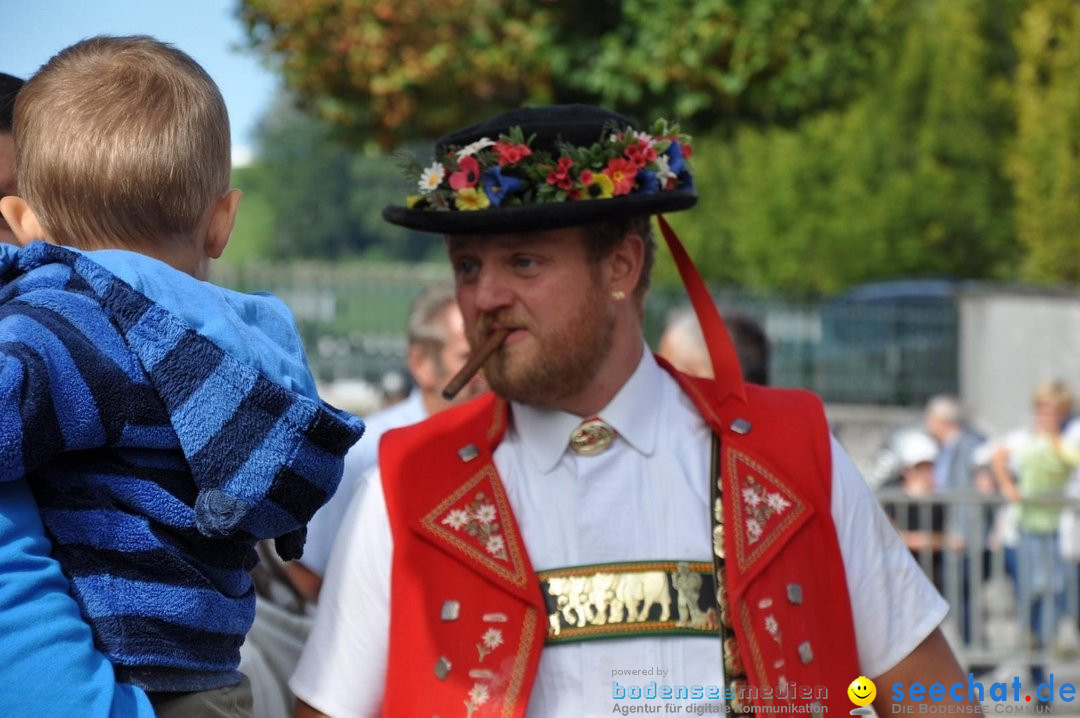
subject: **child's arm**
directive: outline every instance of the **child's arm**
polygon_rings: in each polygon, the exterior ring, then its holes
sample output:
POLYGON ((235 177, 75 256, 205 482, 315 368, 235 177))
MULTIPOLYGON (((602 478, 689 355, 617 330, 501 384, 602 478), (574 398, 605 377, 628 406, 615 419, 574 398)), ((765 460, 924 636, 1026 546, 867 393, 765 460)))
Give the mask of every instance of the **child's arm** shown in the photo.
POLYGON ((5 688, 0 691, 0 716, 65 715, 152 718, 155 714, 144 692, 134 686, 117 683, 111 664, 94 647, 90 628, 83 620, 57 562, 50 557, 50 547, 39 518, 36 505, 24 480, 0 483, 0 601, 0 632, 5 658, 0 665, 0 680, 5 688))

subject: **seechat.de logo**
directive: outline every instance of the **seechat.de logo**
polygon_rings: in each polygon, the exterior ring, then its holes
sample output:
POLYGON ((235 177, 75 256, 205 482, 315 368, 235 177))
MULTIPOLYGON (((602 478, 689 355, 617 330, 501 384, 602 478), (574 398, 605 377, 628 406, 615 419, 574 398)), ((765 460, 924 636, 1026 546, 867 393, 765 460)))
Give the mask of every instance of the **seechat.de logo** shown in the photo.
POLYGON ((873 712, 871 708, 867 707, 876 697, 876 686, 870 679, 864 676, 858 676, 849 686, 847 692, 849 698, 857 707, 849 712, 853 715, 869 715, 873 712))

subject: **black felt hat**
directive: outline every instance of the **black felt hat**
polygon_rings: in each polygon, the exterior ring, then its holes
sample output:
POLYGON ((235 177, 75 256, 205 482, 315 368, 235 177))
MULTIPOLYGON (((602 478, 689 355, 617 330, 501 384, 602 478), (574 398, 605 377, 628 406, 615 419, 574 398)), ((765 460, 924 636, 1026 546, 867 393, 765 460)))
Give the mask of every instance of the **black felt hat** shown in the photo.
MULTIPOLYGON (((496 201, 489 181, 484 183, 486 195, 481 200, 488 203, 484 208, 465 211, 454 207, 452 201, 441 205, 424 198, 414 207, 390 205, 383 209, 383 218, 388 222, 419 231, 447 234, 501 234, 560 228, 631 217, 664 213, 686 209, 696 204, 697 196, 678 141, 665 141, 665 154, 661 157, 668 179, 658 184, 656 173, 651 170, 640 170, 628 193, 597 199, 565 198, 555 201, 549 194, 546 201, 536 201, 535 185, 543 184, 543 180, 537 180, 536 169, 529 173, 514 164, 488 169, 507 186, 525 187, 521 190, 507 189, 505 201, 496 201)), ((544 152, 557 162, 565 145, 585 149, 635 126, 629 119, 617 113, 588 105, 557 105, 514 110, 442 137, 436 144, 436 156, 452 162, 457 150, 485 140, 493 141, 511 133, 512 128, 521 128, 523 138, 531 138, 530 148, 538 157, 544 152)), ((603 168, 596 165, 589 170, 599 175, 603 168)), ((490 144, 484 150, 491 153, 490 144)))

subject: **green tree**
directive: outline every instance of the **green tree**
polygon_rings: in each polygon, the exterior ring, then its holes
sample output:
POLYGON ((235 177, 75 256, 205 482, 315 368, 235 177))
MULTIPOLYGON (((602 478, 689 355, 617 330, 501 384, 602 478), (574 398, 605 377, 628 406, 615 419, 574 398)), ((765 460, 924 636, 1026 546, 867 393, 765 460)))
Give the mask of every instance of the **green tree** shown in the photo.
POLYGON ((429 138, 501 110, 527 103, 595 101, 650 121, 658 111, 675 115, 689 126, 705 128, 743 120, 791 122, 805 113, 846 101, 858 90, 879 42, 890 34, 894 0, 633 0, 594 0, 590 2, 538 2, 523 0, 242 0, 240 12, 253 44, 279 62, 287 84, 313 111, 361 141, 372 139, 385 146, 413 138, 429 138))
POLYGON ((1008 91, 1014 61, 998 44, 1009 39, 1018 4, 975 0, 930 0, 910 4, 894 49, 880 57, 873 89, 847 108, 809 118, 793 129, 740 127, 729 142, 699 141, 695 161, 702 207, 678 221, 709 279, 798 292, 831 292, 861 281, 899 276, 1007 277, 1018 255, 1013 228, 1011 187, 1001 168, 1013 127, 1008 91))
POLYGON ((1019 129, 1008 166, 1016 187, 1018 236, 1027 252, 1023 268, 1023 277, 1040 282, 1080 282, 1080 4, 1074 0, 1034 0, 1024 13, 1016 39, 1020 54, 1016 98, 1019 129))
POLYGON ((258 163, 255 189, 274 207, 273 235, 270 243, 276 257, 313 255, 329 258, 341 256, 351 250, 363 250, 363 243, 357 246, 358 223, 350 208, 352 157, 335 142, 328 128, 320 122, 298 115, 283 98, 264 118, 257 131, 256 140, 258 163))
POLYGON ((381 209, 388 203, 401 201, 410 188, 392 158, 380 153, 368 153, 343 145, 335 129, 319 119, 299 113, 287 97, 279 98, 260 124, 256 134, 256 159, 251 165, 235 172, 234 183, 245 192, 229 257, 235 261, 257 256, 269 259, 301 258, 330 259, 363 255, 385 259, 418 260, 426 258, 442 247, 425 234, 404 232, 381 221, 381 209))

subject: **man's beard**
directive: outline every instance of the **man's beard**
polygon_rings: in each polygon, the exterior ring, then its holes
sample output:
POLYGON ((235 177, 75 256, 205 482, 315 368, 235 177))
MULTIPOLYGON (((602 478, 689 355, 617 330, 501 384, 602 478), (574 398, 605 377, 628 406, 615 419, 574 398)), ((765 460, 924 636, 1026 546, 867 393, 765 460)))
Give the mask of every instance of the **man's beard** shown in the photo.
POLYGON ((484 370, 487 381, 496 394, 506 399, 537 407, 549 407, 584 390, 595 378, 611 350, 615 329, 615 318, 601 292, 595 292, 583 309, 555 331, 539 334, 537 326, 531 328, 537 352, 529 356, 509 358, 507 348, 501 348, 485 363, 484 370))

